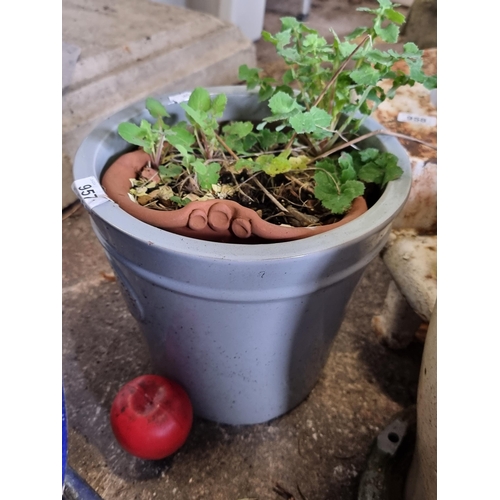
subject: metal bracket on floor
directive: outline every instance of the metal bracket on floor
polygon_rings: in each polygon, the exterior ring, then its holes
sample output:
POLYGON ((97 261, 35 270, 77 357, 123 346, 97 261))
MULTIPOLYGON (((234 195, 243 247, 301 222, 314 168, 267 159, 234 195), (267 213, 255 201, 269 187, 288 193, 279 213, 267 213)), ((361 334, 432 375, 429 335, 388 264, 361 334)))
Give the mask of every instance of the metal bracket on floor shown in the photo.
POLYGON ((69 466, 67 465, 62 500, 103 500, 101 496, 78 474, 69 466))
POLYGON ((416 407, 412 406, 397 415, 391 423, 377 436, 367 462, 367 466, 361 478, 357 500, 401 500, 404 496, 404 489, 407 475, 415 447, 416 425, 416 407))

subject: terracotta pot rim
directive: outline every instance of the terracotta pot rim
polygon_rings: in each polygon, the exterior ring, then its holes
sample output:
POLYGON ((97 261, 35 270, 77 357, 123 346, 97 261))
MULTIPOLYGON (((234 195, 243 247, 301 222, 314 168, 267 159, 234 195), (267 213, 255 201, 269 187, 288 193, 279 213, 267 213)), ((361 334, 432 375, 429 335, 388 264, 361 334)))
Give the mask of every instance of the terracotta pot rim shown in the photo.
POLYGON ((184 207, 171 211, 160 211, 141 206, 129 197, 130 179, 137 178, 146 166, 149 159, 149 154, 139 149, 122 155, 112 163, 103 175, 102 185, 108 197, 119 205, 125 212, 147 224, 178 234, 204 240, 224 242, 276 242, 291 241, 306 238, 326 232, 345 225, 365 213, 368 209, 365 199, 361 196, 355 199, 351 208, 340 221, 322 226, 310 227, 297 227, 273 224, 260 218, 256 212, 250 208, 244 207, 234 201, 219 199, 192 202, 184 207))

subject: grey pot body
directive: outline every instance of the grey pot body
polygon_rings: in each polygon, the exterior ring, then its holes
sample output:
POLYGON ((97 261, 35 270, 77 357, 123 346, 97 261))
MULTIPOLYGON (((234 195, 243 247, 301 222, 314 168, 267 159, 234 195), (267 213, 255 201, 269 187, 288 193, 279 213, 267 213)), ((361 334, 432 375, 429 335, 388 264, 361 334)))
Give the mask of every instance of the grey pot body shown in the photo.
MULTIPOLYGON (((208 242, 180 236, 152 227, 130 216, 109 200, 90 211, 93 228, 111 263, 131 313, 139 323, 148 343, 154 365, 158 373, 180 382, 189 393, 196 414, 206 419, 229 424, 251 424, 267 421, 289 411, 307 397, 319 377, 343 318, 347 304, 367 265, 380 252, 388 238, 391 223, 406 201, 411 183, 409 157, 395 138, 384 136, 372 140, 371 145, 396 153, 404 173, 400 179, 389 184, 380 200, 365 214, 344 226, 322 234, 294 242, 250 245, 208 242)), ((109 161, 125 151, 126 145, 115 132, 121 121, 137 121, 147 117, 142 104, 128 107, 102 123, 89 135, 80 148, 74 162, 74 179, 95 176, 98 180, 109 161)), ((214 94, 225 92, 229 98, 224 119, 259 119, 267 114, 267 108, 258 102, 257 97, 239 86, 208 89, 214 94)), ((182 108, 174 102, 166 107, 174 119, 184 119, 182 108)), ((379 129, 380 125, 368 119, 366 123, 368 129, 379 129)), ((162 103, 169 104, 169 96, 159 96, 162 103)))

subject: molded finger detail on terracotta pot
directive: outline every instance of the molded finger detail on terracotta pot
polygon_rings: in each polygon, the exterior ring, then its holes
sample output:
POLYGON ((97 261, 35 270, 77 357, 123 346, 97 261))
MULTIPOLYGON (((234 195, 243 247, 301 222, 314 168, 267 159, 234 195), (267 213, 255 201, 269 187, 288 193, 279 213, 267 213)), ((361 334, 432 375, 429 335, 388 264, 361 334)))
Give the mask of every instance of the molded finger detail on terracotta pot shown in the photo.
POLYGON ((234 234, 238 237, 244 239, 249 238, 252 234, 252 225, 250 221, 242 218, 236 218, 233 222, 231 228, 234 234))
POLYGON ((260 218, 254 210, 244 207, 233 201, 221 200, 195 201, 180 209, 171 211, 154 210, 140 205, 131 199, 128 194, 131 178, 136 178, 146 171, 149 178, 154 176, 154 169, 144 169, 149 159, 149 155, 141 150, 122 155, 103 174, 102 185, 108 197, 117 203, 121 209, 136 218, 148 224, 183 236, 187 236, 203 240, 209 240, 223 242, 264 241, 280 242, 297 240, 325 232, 348 223, 367 211, 366 202, 362 196, 354 200, 351 210, 339 221, 333 224, 314 227, 296 227, 272 224, 260 218))
POLYGON ((209 208, 208 215, 208 222, 211 228, 215 231, 223 231, 227 230, 230 226, 233 214, 233 211, 223 203, 216 203, 209 208))
POLYGON ((207 216, 205 212, 201 209, 196 209, 191 212, 188 220, 188 224, 187 224, 189 228, 196 231, 204 229, 207 225, 207 216))

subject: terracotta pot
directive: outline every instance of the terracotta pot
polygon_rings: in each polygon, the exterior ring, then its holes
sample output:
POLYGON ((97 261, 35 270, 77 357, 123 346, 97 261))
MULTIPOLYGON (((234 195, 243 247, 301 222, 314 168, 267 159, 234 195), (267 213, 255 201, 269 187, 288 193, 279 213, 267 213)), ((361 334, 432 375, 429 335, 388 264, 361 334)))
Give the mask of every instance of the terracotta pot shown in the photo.
MULTIPOLYGON (((188 391, 196 416, 227 424, 251 424, 267 421, 288 412, 306 398, 318 380, 343 319, 346 307, 367 265, 376 257, 387 242, 393 220, 401 210, 409 194, 411 183, 411 168, 408 154, 394 137, 378 136, 370 139, 366 145, 395 153, 404 172, 401 178, 388 184, 378 201, 363 214, 337 228, 294 241, 248 244, 207 241, 163 230, 142 221, 105 196, 95 199, 95 205, 87 205, 95 233, 106 253, 130 312, 137 321, 147 342, 155 371, 180 383, 188 391)), ((117 126, 124 121, 138 122, 149 117, 142 101, 120 111, 97 126, 80 146, 74 161, 75 186, 81 186, 80 194, 98 190, 85 188, 93 182, 98 189, 104 173, 126 150, 126 144, 117 134, 117 126)), ((270 111, 255 95, 240 86, 209 89, 212 95, 224 92, 228 98, 224 120, 262 120, 270 111)), ((208 211, 197 212, 208 226, 231 228, 240 215, 223 211, 212 213, 213 202, 208 211)), ((175 122, 186 118, 179 103, 181 97, 158 96, 175 122)), ((367 119, 364 126, 368 132, 382 127, 376 121, 367 119)), ((191 202, 189 220, 197 225, 194 211, 197 207, 191 202)))
POLYGON ((116 160, 106 171, 102 179, 102 185, 107 195, 126 212, 144 222, 180 235, 206 240, 225 242, 266 241, 292 241, 319 234, 341 226, 353 220, 367 211, 366 202, 362 196, 355 200, 350 211, 337 223, 315 227, 292 227, 273 224, 261 219, 254 210, 244 207, 233 201, 225 200, 215 200, 192 202, 179 210, 169 211, 160 211, 141 206, 128 197, 131 178, 136 178, 147 164, 150 155, 141 150, 125 154, 116 160))

